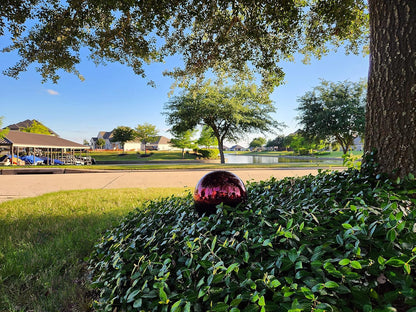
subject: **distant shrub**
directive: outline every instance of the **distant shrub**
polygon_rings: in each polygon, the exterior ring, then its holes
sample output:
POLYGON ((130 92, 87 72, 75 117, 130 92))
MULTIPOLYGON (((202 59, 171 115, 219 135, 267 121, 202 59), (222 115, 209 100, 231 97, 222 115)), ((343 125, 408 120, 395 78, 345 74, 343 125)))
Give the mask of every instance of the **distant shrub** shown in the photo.
POLYGON ((96 307, 99 311, 297 311, 415 311, 416 301, 416 208, 416 181, 412 175, 396 184, 380 176, 367 176, 353 169, 343 172, 328 173, 322 172, 315 177, 289 178, 280 181, 272 180, 247 184, 248 200, 244 205, 235 208, 219 205, 216 215, 200 218, 194 213, 192 196, 167 198, 150 202, 129 215, 119 226, 106 234, 93 253, 90 264, 94 279, 94 285, 102 291, 96 307))
POLYGON ((301 148, 298 150, 298 154, 301 156, 305 156, 310 155, 310 149, 305 148, 301 148))
POLYGON ((198 149, 197 152, 202 158, 207 159, 217 159, 219 155, 219 150, 217 149, 198 149))

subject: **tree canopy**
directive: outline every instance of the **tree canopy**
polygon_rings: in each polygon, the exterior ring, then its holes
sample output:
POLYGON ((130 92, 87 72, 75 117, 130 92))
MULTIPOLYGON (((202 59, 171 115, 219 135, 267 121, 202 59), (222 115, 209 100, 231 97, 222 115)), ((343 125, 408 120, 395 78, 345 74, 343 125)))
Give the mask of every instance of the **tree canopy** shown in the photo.
POLYGON ((340 144, 344 154, 348 151, 353 142, 354 138, 364 133, 365 125, 365 104, 366 86, 364 81, 356 82, 345 81, 336 83, 323 80, 321 84, 298 99, 299 105, 298 109, 300 112, 298 117, 300 124, 303 126, 302 133, 315 141, 325 140, 330 142, 334 140, 340 144))
POLYGON ((110 139, 114 142, 120 142, 122 145, 124 151, 124 146, 127 141, 130 141, 135 139, 137 134, 136 134, 135 130, 129 127, 125 126, 119 126, 112 131, 112 139, 110 139))
POLYGON ((5 70, 6 75, 16 77, 30 65, 35 63, 44 80, 59 80, 59 69, 81 76, 76 67, 81 61, 81 49, 86 46, 90 52, 90 58, 97 63, 117 62, 131 66, 135 73, 145 76, 143 64, 162 61, 167 55, 182 54, 185 67, 173 69, 172 74, 177 77, 204 73, 208 69, 226 65, 230 70, 241 70, 249 61, 271 85, 279 84, 284 74, 278 63, 283 60, 291 60, 296 52, 301 52, 307 57, 313 55, 320 57, 328 52, 330 48, 346 45, 347 50, 357 53, 360 47, 367 39, 368 19, 364 0, 344 1, 289 1, 263 0, 245 1, 175 0, 115 1, 108 0, 96 1, 91 0, 77 1, 38 0, 22 1, 2 0, 0 16, 0 36, 8 36, 10 45, 2 48, 4 52, 17 51, 20 57, 19 63, 5 70))
POLYGON ((207 127, 209 126, 204 125, 201 130, 199 139, 197 140, 197 144, 201 146, 205 146, 205 148, 208 148, 212 146, 218 146, 218 142, 212 129, 213 128, 207 127))
POLYGON ((135 128, 136 132, 136 138, 140 140, 141 140, 145 147, 145 155, 146 153, 146 144, 150 142, 155 140, 158 135, 158 130, 157 132, 156 126, 148 123, 143 123, 145 124, 140 124, 135 128))
POLYGON ((279 127, 280 124, 273 120, 271 114, 276 112, 268 93, 258 89, 254 84, 240 82, 241 83, 230 86, 222 85, 219 83, 213 84, 209 81, 202 85, 197 85, 185 91, 179 96, 173 97, 165 106, 164 110, 167 117, 166 122, 172 126, 172 131, 178 133, 193 129, 199 125, 205 125, 211 127, 217 140, 221 158, 221 163, 225 162, 223 150, 224 140, 234 141, 246 134, 254 131, 267 132, 279 127))
POLYGON ((33 120, 33 121, 30 126, 29 126, 25 128, 21 129, 21 131, 30 133, 34 133, 48 135, 52 135, 51 131, 47 127, 40 123, 35 120, 33 120))
POLYGON ((102 138, 98 138, 96 142, 96 145, 100 147, 102 150, 102 148, 105 144, 106 143, 104 139, 102 138))
POLYGON ((258 137, 256 138, 255 138, 250 142, 249 147, 252 148, 260 147, 264 146, 267 142, 268 141, 264 138, 262 137, 258 137))
POLYGON ((188 148, 192 149, 197 147, 196 140, 192 137, 194 137, 196 131, 194 130, 189 130, 179 133, 174 133, 174 138, 171 139, 171 142, 174 147, 179 147, 182 151, 182 158, 184 158, 185 154, 185 149, 188 148))
POLYGON ((1 130, 1 126, 3 122, 3 118, 4 117, 0 116, 0 138, 4 137, 6 134, 7 136, 7 134, 9 130, 8 128, 2 129, 1 130))

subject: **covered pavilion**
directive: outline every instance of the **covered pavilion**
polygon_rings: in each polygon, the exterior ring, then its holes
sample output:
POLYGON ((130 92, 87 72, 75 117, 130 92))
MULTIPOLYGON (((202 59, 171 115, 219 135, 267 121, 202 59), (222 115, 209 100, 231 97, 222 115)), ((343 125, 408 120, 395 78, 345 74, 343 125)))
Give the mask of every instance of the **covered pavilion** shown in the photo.
POLYGON ((9 130, 7 134, 4 137, 0 138, 0 149, 4 149, 9 150, 13 162, 15 155, 19 156, 20 154, 40 156, 46 157, 48 164, 53 164, 55 159, 57 159, 65 164, 73 164, 76 158, 74 154, 84 152, 90 149, 90 147, 55 136, 25 132, 14 130, 9 130))

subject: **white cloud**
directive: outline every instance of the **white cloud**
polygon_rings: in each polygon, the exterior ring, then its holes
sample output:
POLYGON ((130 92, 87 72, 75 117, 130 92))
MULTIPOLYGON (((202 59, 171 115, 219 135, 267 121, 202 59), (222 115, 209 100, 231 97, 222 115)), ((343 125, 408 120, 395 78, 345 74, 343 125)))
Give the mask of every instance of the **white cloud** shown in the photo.
POLYGON ((51 95, 58 95, 60 94, 56 91, 51 89, 47 89, 47 92, 51 95))

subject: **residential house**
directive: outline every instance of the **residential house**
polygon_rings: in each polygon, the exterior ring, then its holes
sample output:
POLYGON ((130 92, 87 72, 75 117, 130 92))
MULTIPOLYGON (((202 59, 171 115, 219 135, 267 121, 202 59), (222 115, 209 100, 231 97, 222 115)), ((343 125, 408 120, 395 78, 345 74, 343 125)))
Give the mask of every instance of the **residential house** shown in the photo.
POLYGON ((352 150, 359 151, 363 151, 364 147, 364 141, 362 137, 358 136, 354 138, 353 143, 351 147, 352 150))
MULTIPOLYGON (((111 132, 100 131, 96 137, 91 138, 90 144, 93 149, 100 149, 100 148, 97 144, 98 139, 103 138, 106 144, 101 149, 111 150, 121 149, 123 148, 120 142, 112 142, 113 135, 111 130, 111 132)), ((171 144, 169 139, 163 136, 158 136, 155 142, 147 143, 146 150, 172 150, 174 149, 171 144)), ((138 139, 129 141, 124 144, 124 150, 129 151, 144 151, 145 145, 138 139)))
POLYGON ((232 151, 243 151, 247 150, 246 148, 242 147, 243 146, 237 144, 237 145, 232 146, 229 150, 232 151))
MULTIPOLYGON (((173 147, 169 139, 163 136, 158 136, 154 142, 149 143, 148 142, 146 146, 147 150, 153 150, 166 151, 177 150, 177 148, 173 147)), ((144 145, 142 145, 142 150, 144 150, 144 145)))
POLYGON ((112 139, 113 135, 112 132, 100 131, 96 137, 91 138, 90 142, 91 148, 96 149, 102 149, 109 150, 122 149, 120 142, 113 142, 112 139), (98 146, 97 143, 98 139, 102 139, 106 142, 105 143, 102 147, 98 146))

